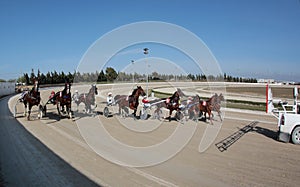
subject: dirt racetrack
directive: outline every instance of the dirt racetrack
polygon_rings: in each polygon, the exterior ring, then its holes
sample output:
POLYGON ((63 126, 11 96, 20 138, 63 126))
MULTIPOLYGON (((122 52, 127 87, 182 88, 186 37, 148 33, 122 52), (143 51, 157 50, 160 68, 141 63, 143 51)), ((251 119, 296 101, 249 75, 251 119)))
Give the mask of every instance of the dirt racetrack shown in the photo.
MULTIPOLYGON (((15 120, 8 108, 12 110, 17 97, 5 98, 1 100, 1 123, 0 128, 1 138, 0 145, 1 151, 0 156, 1 171, 6 186, 91 186, 95 185, 108 186, 298 186, 300 177, 299 162, 300 146, 289 143, 284 143, 276 141, 277 133, 277 122, 275 118, 262 112, 244 111, 224 109, 225 118, 217 137, 212 145, 203 153, 198 152, 199 144, 206 128, 211 125, 202 121, 196 122, 190 120, 183 124, 173 121, 163 121, 159 127, 151 132, 141 133, 133 132, 120 125, 119 117, 115 115, 107 119, 100 114, 104 106, 105 96, 112 86, 108 85, 98 85, 99 93, 97 100, 98 106, 95 110, 99 113, 95 116, 82 114, 82 105, 76 116, 75 121, 65 118, 59 119, 54 106, 49 106, 49 115, 41 120, 37 119, 37 110, 35 106, 31 121, 27 121, 22 115, 23 107, 18 105, 18 116, 15 120), (101 120, 106 129, 117 139, 132 146, 148 146, 162 141, 167 137, 180 125, 195 127, 196 130, 188 144, 175 156, 164 162, 154 166, 134 168, 121 166, 108 161, 94 152, 88 145, 79 130, 76 121, 81 119, 94 120, 101 120), (225 150, 214 144, 225 145, 225 139, 232 139, 232 145, 225 150), (245 130, 248 125, 253 125, 251 129, 245 130)), ((144 122, 130 118, 124 119, 133 124, 137 123, 143 126, 155 119, 144 122)), ((47 100, 50 91, 46 90, 41 92, 43 100, 47 100)), ((120 85, 118 92, 125 93, 124 89, 120 85)), ((97 138, 105 143, 105 139, 97 138)), ((157 87, 153 83, 150 87, 157 87)), ((217 115, 214 120, 218 120, 217 115)), ((81 89, 85 90, 89 87, 81 89)))

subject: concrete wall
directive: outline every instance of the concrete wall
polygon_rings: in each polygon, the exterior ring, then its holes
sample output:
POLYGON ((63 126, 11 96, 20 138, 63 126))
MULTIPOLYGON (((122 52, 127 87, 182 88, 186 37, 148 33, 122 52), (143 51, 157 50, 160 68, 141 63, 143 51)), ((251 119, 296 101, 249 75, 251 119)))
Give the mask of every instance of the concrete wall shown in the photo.
POLYGON ((10 94, 15 93, 15 83, 5 82, 0 82, 0 96, 6 95, 10 94))

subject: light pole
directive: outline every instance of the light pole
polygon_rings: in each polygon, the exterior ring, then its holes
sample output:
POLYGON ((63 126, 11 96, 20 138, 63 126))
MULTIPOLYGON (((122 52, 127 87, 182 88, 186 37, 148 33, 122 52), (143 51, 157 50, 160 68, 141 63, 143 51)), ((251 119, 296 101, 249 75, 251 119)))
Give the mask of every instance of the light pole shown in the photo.
MULTIPOLYGON (((146 82, 147 80, 146 85, 146 94, 148 98, 148 82, 149 78, 148 71, 148 67, 147 58, 146 60, 146 70, 147 78, 146 82)), ((147 48, 142 49, 144 50, 145 57, 149 52, 148 53, 149 49, 147 48)))
MULTIPOLYGON (((134 71, 132 75, 133 83, 134 84, 135 83, 134 78, 134 71)), ((134 60, 131 60, 132 66, 134 64, 134 60)))

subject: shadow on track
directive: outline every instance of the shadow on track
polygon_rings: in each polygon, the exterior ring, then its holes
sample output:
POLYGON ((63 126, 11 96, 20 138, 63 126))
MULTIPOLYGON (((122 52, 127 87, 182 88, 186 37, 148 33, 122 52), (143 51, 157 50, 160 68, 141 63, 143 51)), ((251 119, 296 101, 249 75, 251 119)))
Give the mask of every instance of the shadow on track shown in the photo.
POLYGON ((26 130, 25 127, 12 117, 14 115, 9 111, 8 102, 9 97, 4 99, 0 100, 0 118, 1 122, 0 129, 0 157, 2 178, 0 184, 3 183, 8 186, 100 186, 85 176, 53 152, 39 140, 26 130))

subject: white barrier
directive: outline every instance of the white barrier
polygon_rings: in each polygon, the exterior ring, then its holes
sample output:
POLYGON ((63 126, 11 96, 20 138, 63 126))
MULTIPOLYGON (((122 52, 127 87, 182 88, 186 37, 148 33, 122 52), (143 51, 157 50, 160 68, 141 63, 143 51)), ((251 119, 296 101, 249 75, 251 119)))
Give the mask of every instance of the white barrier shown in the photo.
POLYGON ((7 95, 14 93, 15 93, 15 83, 7 82, 0 82, 0 96, 7 95))

